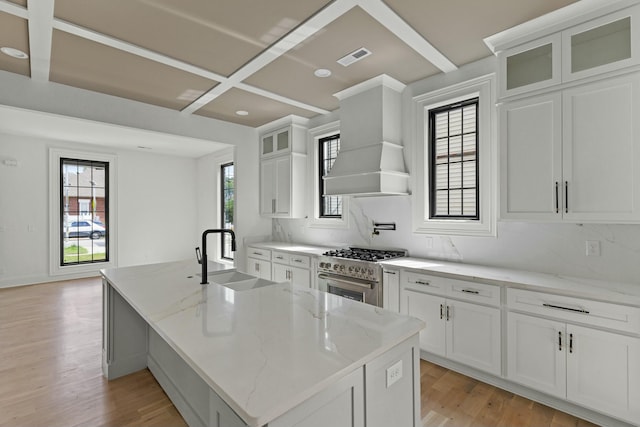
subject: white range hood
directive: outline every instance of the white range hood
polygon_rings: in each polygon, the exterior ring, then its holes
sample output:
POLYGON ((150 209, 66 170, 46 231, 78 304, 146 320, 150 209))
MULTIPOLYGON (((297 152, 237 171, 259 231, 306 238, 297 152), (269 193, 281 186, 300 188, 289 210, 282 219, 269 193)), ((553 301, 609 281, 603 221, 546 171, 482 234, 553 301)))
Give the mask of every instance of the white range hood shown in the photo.
POLYGON ((324 177, 326 195, 376 196, 385 195, 407 195, 409 176, 405 169, 403 151, 401 143, 401 93, 406 85, 386 75, 382 75, 333 95, 340 99, 340 150, 333 166, 328 175, 324 177))

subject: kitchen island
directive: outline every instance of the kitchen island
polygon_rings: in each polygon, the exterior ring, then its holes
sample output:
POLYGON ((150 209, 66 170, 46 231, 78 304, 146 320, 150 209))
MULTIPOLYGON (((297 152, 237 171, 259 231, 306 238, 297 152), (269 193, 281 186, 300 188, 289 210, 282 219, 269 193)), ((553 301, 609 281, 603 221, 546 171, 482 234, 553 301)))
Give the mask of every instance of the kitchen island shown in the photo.
POLYGON ((370 426, 417 426, 420 422, 418 333, 425 325, 419 320, 286 282, 238 291, 214 282, 217 273, 227 267, 210 262, 210 285, 200 285, 199 266, 193 261, 178 262, 103 270, 104 329, 103 342, 103 372, 109 380, 148 367, 181 413, 189 425, 232 426, 296 426, 329 425, 370 426))

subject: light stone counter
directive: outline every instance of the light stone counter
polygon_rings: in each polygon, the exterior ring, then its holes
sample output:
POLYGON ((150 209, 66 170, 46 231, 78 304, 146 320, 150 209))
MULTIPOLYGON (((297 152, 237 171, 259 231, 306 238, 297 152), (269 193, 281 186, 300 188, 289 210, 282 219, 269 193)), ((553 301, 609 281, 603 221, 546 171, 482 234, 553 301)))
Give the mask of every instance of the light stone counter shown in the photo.
POLYGON ((193 261, 169 263, 102 270, 102 274, 113 288, 248 425, 261 426, 270 422, 407 339, 414 337, 425 325, 419 320, 315 290, 284 283, 238 292, 214 283, 205 286, 199 285, 199 266, 193 261))
POLYGON ((292 243, 280 242, 273 241, 271 242, 261 242, 248 244, 248 246, 259 248, 289 252, 301 255, 321 256, 325 252, 337 249, 334 247, 325 247, 312 245, 292 243))
POLYGON ((408 257, 382 262, 386 268, 395 268, 404 269, 456 279, 515 287, 537 291, 550 292, 563 295, 595 299, 636 306, 640 306, 640 284, 612 282, 542 273, 483 266, 435 260, 408 257))

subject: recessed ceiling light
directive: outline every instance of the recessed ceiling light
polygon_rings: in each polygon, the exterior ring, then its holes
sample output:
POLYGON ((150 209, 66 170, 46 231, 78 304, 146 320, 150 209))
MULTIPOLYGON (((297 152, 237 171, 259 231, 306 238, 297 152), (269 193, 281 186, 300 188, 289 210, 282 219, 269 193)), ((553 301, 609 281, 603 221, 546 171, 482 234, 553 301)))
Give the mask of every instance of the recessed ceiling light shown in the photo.
POLYGON ((331 76, 331 74, 332 74, 330 70, 322 68, 321 68, 314 71, 314 75, 317 77, 324 78, 331 76))
POLYGON ((3 53, 14 58, 21 59, 26 59, 30 57, 24 52, 18 49, 13 48, 9 47, 1 47, 0 50, 3 53))
POLYGON ((250 113, 247 111, 243 110, 240 110, 236 111, 236 114, 240 116, 246 116, 250 113))

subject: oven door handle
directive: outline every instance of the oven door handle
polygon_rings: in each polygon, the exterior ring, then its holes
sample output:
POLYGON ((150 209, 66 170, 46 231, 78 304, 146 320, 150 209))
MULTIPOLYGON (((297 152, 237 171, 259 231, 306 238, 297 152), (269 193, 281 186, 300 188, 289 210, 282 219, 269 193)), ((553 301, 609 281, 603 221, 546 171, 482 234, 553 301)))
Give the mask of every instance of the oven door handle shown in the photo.
POLYGON ((351 280, 340 279, 330 276, 326 274, 318 274, 318 278, 326 280, 329 282, 334 282, 340 284, 340 283, 348 285, 355 286, 366 289, 372 289, 374 285, 370 282, 358 282, 351 280))

